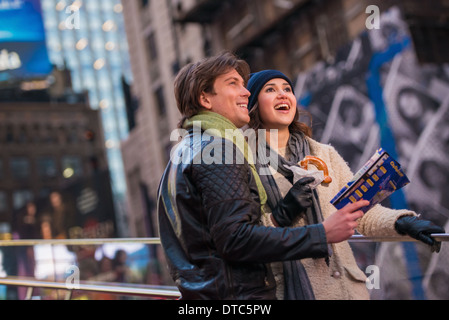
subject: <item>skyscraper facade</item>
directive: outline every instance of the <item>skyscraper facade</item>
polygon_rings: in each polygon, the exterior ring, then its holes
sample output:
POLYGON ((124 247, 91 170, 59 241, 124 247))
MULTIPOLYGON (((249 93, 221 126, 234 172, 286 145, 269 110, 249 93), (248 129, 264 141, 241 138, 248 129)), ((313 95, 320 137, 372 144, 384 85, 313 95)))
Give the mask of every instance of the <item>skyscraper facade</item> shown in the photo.
POLYGON ((180 118, 173 92, 173 85, 174 79, 180 67, 191 61, 196 61, 205 56, 202 46, 203 38, 202 29, 197 26, 187 27, 180 30, 175 30, 178 26, 173 23, 173 12, 176 8, 176 4, 163 0, 154 1, 134 0, 125 0, 123 4, 123 15, 125 22, 133 75, 132 94, 139 103, 138 107, 134 114, 135 120, 135 127, 131 130, 128 138, 122 142, 122 151, 128 188, 129 210, 128 221, 130 230, 134 236, 157 236, 156 204, 155 200, 160 179, 170 155, 171 147, 176 143, 171 133, 175 129, 180 118))
POLYGON ((41 0, 47 44, 50 61, 58 68, 66 68, 71 71, 72 87, 75 92, 87 92, 91 109, 100 109, 105 143, 117 218, 118 232, 120 236, 126 236, 128 232, 125 215, 126 182, 124 177, 122 156, 120 149, 120 141, 126 138, 129 130, 126 112, 126 105, 123 87, 123 83, 132 82, 129 63, 127 42, 123 24, 121 0, 91 0, 87 1, 75 0, 41 0))

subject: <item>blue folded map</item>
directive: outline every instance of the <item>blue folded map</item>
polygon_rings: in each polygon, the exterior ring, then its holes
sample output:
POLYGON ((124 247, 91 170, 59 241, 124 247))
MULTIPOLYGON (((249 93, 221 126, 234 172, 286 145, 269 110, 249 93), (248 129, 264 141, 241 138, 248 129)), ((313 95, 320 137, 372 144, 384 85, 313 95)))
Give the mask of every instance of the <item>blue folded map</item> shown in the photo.
POLYGON ((362 199, 370 201, 370 205, 361 209, 365 212, 391 195, 392 193, 410 183, 409 180, 401 168, 400 164, 394 159, 384 150, 380 147, 376 152, 354 176, 336 195, 330 202, 339 210, 348 204, 362 199))

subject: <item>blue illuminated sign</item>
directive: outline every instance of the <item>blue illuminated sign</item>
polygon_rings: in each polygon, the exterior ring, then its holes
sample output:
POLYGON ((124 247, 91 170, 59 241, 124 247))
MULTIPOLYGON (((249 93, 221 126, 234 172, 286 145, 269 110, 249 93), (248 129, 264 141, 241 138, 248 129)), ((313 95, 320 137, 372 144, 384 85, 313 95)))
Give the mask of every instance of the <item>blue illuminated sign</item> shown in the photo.
POLYGON ((51 71, 52 67, 49 60, 45 39, 45 34, 39 0, 0 0, 0 82, 6 81, 12 82, 46 77, 51 71))

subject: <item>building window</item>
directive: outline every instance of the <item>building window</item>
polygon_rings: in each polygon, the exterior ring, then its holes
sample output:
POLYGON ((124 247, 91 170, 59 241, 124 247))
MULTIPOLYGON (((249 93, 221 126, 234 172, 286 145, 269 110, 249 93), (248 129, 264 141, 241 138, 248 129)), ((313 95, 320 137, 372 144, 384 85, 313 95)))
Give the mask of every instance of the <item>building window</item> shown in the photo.
POLYGON ((149 3, 149 0, 140 0, 141 5, 142 7, 146 7, 149 3))
POLYGON ((415 45, 414 46, 419 62, 423 64, 427 63, 444 64, 449 62, 449 47, 448 43, 449 35, 449 24, 441 25, 436 24, 430 25, 418 19, 415 19, 416 21, 410 25, 410 31, 415 45))
POLYGON ((31 191, 29 190, 24 189, 22 190, 18 190, 13 192, 13 209, 17 210, 25 206, 27 202, 34 200, 33 199, 33 195, 31 191))
POLYGON ((64 178, 69 179, 69 178, 81 176, 83 174, 81 157, 75 156, 64 156, 62 159, 62 173, 64 178))
POLYGON ((8 210, 7 197, 6 193, 4 191, 0 191, 0 212, 4 212, 8 210))
POLYGON ((73 144, 75 144, 79 142, 78 129, 76 125, 74 125, 68 129, 67 138, 68 143, 73 144))
POLYGON ((41 199, 49 197, 50 194, 52 189, 51 187, 45 187, 41 188, 38 192, 37 197, 38 195, 38 199, 41 199))
POLYGON ((54 158, 50 157, 39 157, 37 160, 37 166, 38 176, 41 178, 55 178, 57 173, 56 164, 54 158))
POLYGON ((155 91, 155 96, 158 108, 159 115, 162 116, 166 114, 166 105, 164 96, 163 89, 164 88, 160 87, 155 91))
POLYGON ((27 129, 25 126, 21 126, 19 127, 18 138, 18 143, 26 143, 28 142, 28 138, 27 129))
POLYGON ((42 143, 46 143, 48 144, 55 143, 56 141, 56 135, 57 133, 54 129, 53 131, 53 127, 49 125, 46 126, 46 127, 42 129, 42 143))
POLYGON ((36 144, 40 142, 41 126, 38 124, 33 124, 31 130, 31 142, 36 144))
POLYGON ((150 61, 152 61, 156 60, 158 56, 157 51, 157 47, 156 42, 155 35, 156 34, 152 33, 148 36, 147 41, 148 50, 150 61))
POLYGON ((17 180, 25 180, 29 178, 30 174, 30 160, 24 157, 14 157, 10 159, 10 167, 12 175, 13 178, 17 180))
POLYGON ((13 143, 14 141, 14 130, 12 126, 10 125, 9 124, 6 128, 5 139, 7 143, 13 143))

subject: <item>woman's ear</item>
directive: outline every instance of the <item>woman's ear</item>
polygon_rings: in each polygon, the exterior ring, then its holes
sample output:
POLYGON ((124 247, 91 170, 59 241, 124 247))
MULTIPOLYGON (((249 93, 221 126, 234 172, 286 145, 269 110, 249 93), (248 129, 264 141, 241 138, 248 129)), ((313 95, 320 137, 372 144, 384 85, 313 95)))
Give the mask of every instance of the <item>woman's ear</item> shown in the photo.
POLYGON ((210 110, 212 107, 211 102, 209 98, 209 95, 203 91, 200 96, 199 98, 200 102, 199 100, 200 105, 206 109, 210 110))

